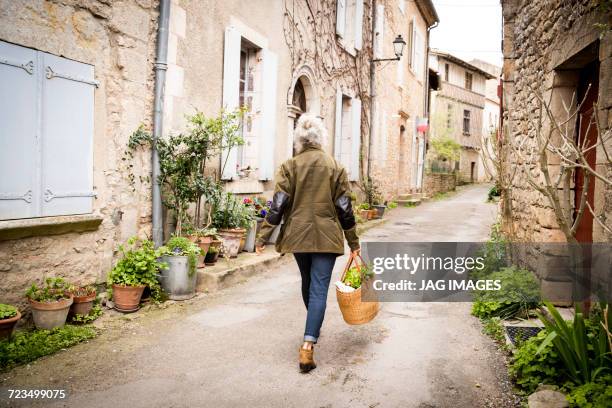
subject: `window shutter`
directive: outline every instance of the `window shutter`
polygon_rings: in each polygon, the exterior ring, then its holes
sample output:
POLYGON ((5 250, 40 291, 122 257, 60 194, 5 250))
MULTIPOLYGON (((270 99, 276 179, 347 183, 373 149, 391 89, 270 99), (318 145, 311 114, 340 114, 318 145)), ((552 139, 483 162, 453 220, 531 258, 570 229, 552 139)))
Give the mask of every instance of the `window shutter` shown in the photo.
POLYGON ((362 49, 363 35, 362 30, 363 32, 363 0, 356 0, 355 17, 355 34, 354 47, 357 51, 362 49))
POLYGON ((351 106, 352 114, 352 122, 351 127, 352 131, 351 144, 351 156, 349 174, 349 181, 359 181, 360 161, 361 129, 361 100, 353 97, 351 106))
POLYGON ((416 55, 417 41, 416 21, 414 17, 412 19, 411 25, 411 29, 410 54, 410 64, 413 70, 416 71, 417 67, 416 55))
POLYGON ((260 157, 259 170, 259 180, 272 180, 274 175, 274 156, 276 136, 276 116, 277 106, 276 102, 277 90, 278 56, 267 48, 262 51, 262 82, 263 87, 262 96, 262 118, 261 135, 258 148, 260 157))
POLYGON ((77 62, 45 53, 41 53, 45 74, 43 81, 42 108, 42 216, 79 214, 92 212, 93 182, 93 151, 94 71, 93 66, 77 62))
POLYGON ((336 91, 336 103, 335 122, 334 145, 334 156, 339 163, 341 160, 342 131, 342 92, 339 86, 336 91))
POLYGON ((39 199, 39 188, 34 186, 38 184, 35 162, 40 162, 36 159, 37 155, 36 140, 41 138, 37 133, 37 121, 33 119, 38 118, 37 90, 37 80, 38 68, 36 51, 0 41, 0 96, 0 155, 0 219, 11 219, 37 216, 39 199))
POLYGON ((343 37, 345 33, 346 17, 346 0, 336 0, 336 33, 339 37, 343 37))
POLYGON ((374 49, 375 58, 383 58, 384 48, 384 5, 378 3, 376 13, 376 19, 375 23, 376 27, 376 37, 374 45, 375 51, 374 49))
MULTIPOLYGON (((231 26, 226 28, 225 32, 223 70, 223 91, 222 100, 223 108, 229 111, 233 111, 239 107, 240 56, 241 38, 241 34, 233 27, 231 26)), ((223 170, 222 179, 229 180, 236 176, 237 153, 238 149, 234 148, 229 151, 225 148, 222 152, 222 166, 225 165, 223 170)))

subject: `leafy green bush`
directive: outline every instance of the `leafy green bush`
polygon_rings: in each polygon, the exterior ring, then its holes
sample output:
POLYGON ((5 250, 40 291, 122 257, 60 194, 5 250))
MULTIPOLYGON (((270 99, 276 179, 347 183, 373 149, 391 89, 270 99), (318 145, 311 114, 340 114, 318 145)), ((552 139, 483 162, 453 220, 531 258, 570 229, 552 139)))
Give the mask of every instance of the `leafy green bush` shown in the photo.
POLYGON ((214 228, 221 229, 249 228, 254 218, 254 207, 245 205, 244 204, 241 199, 228 192, 223 194, 215 204, 215 209, 212 216, 212 224, 214 228))
POLYGON ((498 222, 491 227, 490 238, 485 244, 481 250, 479 250, 477 256, 482 257, 484 265, 483 269, 472 269, 469 274, 470 280, 476 280, 488 278, 489 274, 499 271, 501 268, 509 266, 507 260, 507 252, 508 242, 501 231, 501 227, 498 222))
POLYGON ((390 209, 394 209, 398 207, 398 206, 397 202, 393 201, 392 201, 388 203, 388 208, 390 209))
POLYGON ((541 332, 525 341, 521 346, 517 348, 509 367, 509 373, 521 390, 528 394, 534 392, 539 384, 558 384, 562 382, 561 367, 561 362, 558 354, 549 343, 542 345, 547 335, 547 331, 543 330, 541 332), (541 348, 540 352, 537 351, 541 348))
POLYGON ((567 397, 571 407, 586 408, 597 408, 612 407, 612 375, 607 375, 599 378, 594 382, 589 382, 572 389, 567 397))
POLYGON ((72 297, 69 291, 70 287, 63 278, 54 278, 50 277, 45 279, 44 286, 40 287, 34 284, 26 291, 25 296, 29 299, 38 302, 53 302, 72 297))
POLYGON ((197 258, 201 253, 200 247, 186 238, 180 237, 175 236, 170 239, 166 245, 168 249, 168 255, 183 256, 187 256, 189 261, 189 276, 193 276, 196 271, 197 258))
POLYGON ((501 281, 501 289, 498 291, 476 291, 474 294, 474 303, 472 309, 472 314, 480 318, 501 317, 499 318, 506 319, 518 316, 526 316, 529 310, 536 308, 539 304, 540 295, 538 282, 534 275, 530 271, 513 267, 509 267, 493 273, 486 278, 488 279, 501 281))
MULTIPOLYGON (((585 384, 596 380, 598 376, 612 372, 612 359, 610 355, 610 347, 608 335, 601 325, 601 320, 592 322, 585 321, 577 304, 573 322, 566 322, 552 304, 545 302, 546 306, 551 317, 547 317, 539 312, 538 316, 547 329, 547 335, 537 351, 539 353, 551 344, 561 358, 563 364, 564 372, 568 379, 577 384, 585 384)), ((612 316, 608 317, 607 327, 612 327, 612 316)))
POLYGON ((167 247, 154 248, 154 244, 149 240, 142 240, 136 237, 132 237, 127 241, 126 245, 119 245, 119 251, 122 256, 115 266, 108 275, 107 283, 108 289, 112 294, 112 284, 131 286, 138 286, 143 285, 150 287, 152 299, 157 300, 161 299, 161 288, 157 276, 160 269, 167 268, 166 264, 157 260, 167 252, 167 247))
POLYGON ((17 309, 13 306, 5 304, 0 304, 0 320, 8 319, 13 317, 17 315, 17 309))
POLYGON ((489 190, 488 195, 488 201, 492 201, 494 197, 499 197, 501 194, 501 192, 497 185, 495 185, 489 190))
POLYGON ((75 326, 68 325, 53 330, 17 331, 11 340, 0 341, 0 370, 5 370, 16 365, 24 364, 46 355, 52 354, 58 351, 69 347, 81 342, 95 337, 97 333, 94 328, 87 326, 75 326))

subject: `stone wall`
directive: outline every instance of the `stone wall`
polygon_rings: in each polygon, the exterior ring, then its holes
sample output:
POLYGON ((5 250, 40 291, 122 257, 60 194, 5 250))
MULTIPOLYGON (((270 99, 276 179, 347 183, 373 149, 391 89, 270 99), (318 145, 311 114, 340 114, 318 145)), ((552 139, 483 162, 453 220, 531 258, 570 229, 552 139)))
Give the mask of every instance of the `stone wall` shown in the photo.
POLYGON ((150 235, 151 223, 151 199, 150 184, 146 178, 150 172, 150 153, 136 154, 132 162, 134 167, 130 170, 121 159, 129 136, 142 123, 149 127, 152 119, 153 87, 154 77, 153 68, 157 20, 157 2, 153 0, 97 1, 82 0, 60 1, 0 0, 0 40, 10 42, 93 65, 99 87, 95 90, 94 133, 93 147, 94 153, 93 184, 97 196, 94 200, 92 216, 50 217, 52 222, 60 222, 60 226, 30 231, 25 224, 47 222, 41 219, 0 221, 0 237, 8 222, 30 238, 0 240, 0 303, 24 304, 23 294, 26 288, 34 282, 41 282, 45 276, 60 276, 79 283, 90 283, 104 281, 107 273, 112 267, 117 245, 133 235, 150 235), (65 224, 66 220, 82 222, 82 218, 94 219, 100 224, 85 232, 71 232, 54 235, 44 234, 72 229, 72 224, 65 224), (132 189, 127 177, 132 170, 135 176, 135 184, 132 189))
MULTIPOLYGON (((551 98, 553 112, 562 114, 563 103, 571 107, 577 83, 575 72, 582 67, 585 60, 582 52, 590 46, 598 46, 598 55, 593 56, 599 63, 599 77, 598 116, 604 130, 612 125, 612 37, 609 33, 603 36, 595 24, 609 21, 610 16, 603 15, 591 0, 534 2, 525 0, 503 0, 504 34, 504 129, 512 142, 532 143, 537 128, 533 119, 537 111, 538 101, 530 91, 531 87, 543 95, 545 100, 551 98)), ((546 198, 527 183, 525 175, 519 171, 515 175, 512 185, 512 214, 503 220, 506 231, 513 231, 516 240, 539 242, 565 241, 565 235, 560 231, 550 204, 546 198)), ((612 225, 612 188, 597 179, 595 185, 595 213, 604 224, 612 225)), ((609 163, 605 163, 605 154, 600 146, 597 152, 597 170, 610 177, 612 173, 609 163)), ((595 221, 593 225, 593 241, 610 241, 612 237, 595 221)), ((554 177, 559 171, 559 158, 549 155, 549 170, 554 177)), ((506 159, 510 172, 517 161, 513 154, 506 159)))
POLYGON ((436 173, 426 172, 424 176, 423 192, 426 197, 431 197, 439 193, 443 193, 456 190, 457 177, 455 173, 436 173))

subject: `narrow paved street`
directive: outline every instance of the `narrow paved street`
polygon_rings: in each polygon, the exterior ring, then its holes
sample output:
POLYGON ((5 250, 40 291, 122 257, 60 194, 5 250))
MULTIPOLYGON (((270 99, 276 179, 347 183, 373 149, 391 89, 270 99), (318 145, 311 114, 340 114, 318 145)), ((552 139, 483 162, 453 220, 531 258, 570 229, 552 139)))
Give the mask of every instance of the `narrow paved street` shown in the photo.
MULTIPOLYGON (((70 400, 46 406, 113 407, 327 407, 512 407, 502 356, 490 340, 481 334, 479 321, 469 315, 469 304, 386 303, 375 321, 364 326, 350 327, 343 322, 331 286, 326 319, 315 355, 319 367, 307 376, 297 373, 297 354, 303 329, 304 310, 300 296, 299 274, 293 262, 286 262, 233 288, 163 309, 127 316, 95 340, 0 376, 0 387, 32 386, 69 389, 70 400)), ((362 240, 446 241, 484 241, 495 218, 496 206, 485 202, 488 185, 464 187, 450 198, 425 203, 416 208, 397 208, 385 225, 369 231, 362 240)), ((339 258, 334 274, 340 273, 346 258, 339 258)))

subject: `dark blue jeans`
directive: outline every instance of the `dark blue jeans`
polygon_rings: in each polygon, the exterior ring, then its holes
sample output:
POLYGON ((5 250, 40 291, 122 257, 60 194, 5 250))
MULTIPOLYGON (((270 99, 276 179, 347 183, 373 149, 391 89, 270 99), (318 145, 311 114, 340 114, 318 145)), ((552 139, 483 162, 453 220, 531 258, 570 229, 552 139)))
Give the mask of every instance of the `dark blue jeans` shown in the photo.
POLYGON ((307 317, 304 337, 304 341, 311 341, 316 343, 319 336, 325 313, 327 296, 332 272, 338 254, 322 253, 293 253, 299 268, 302 279, 302 297, 307 310, 307 317))

